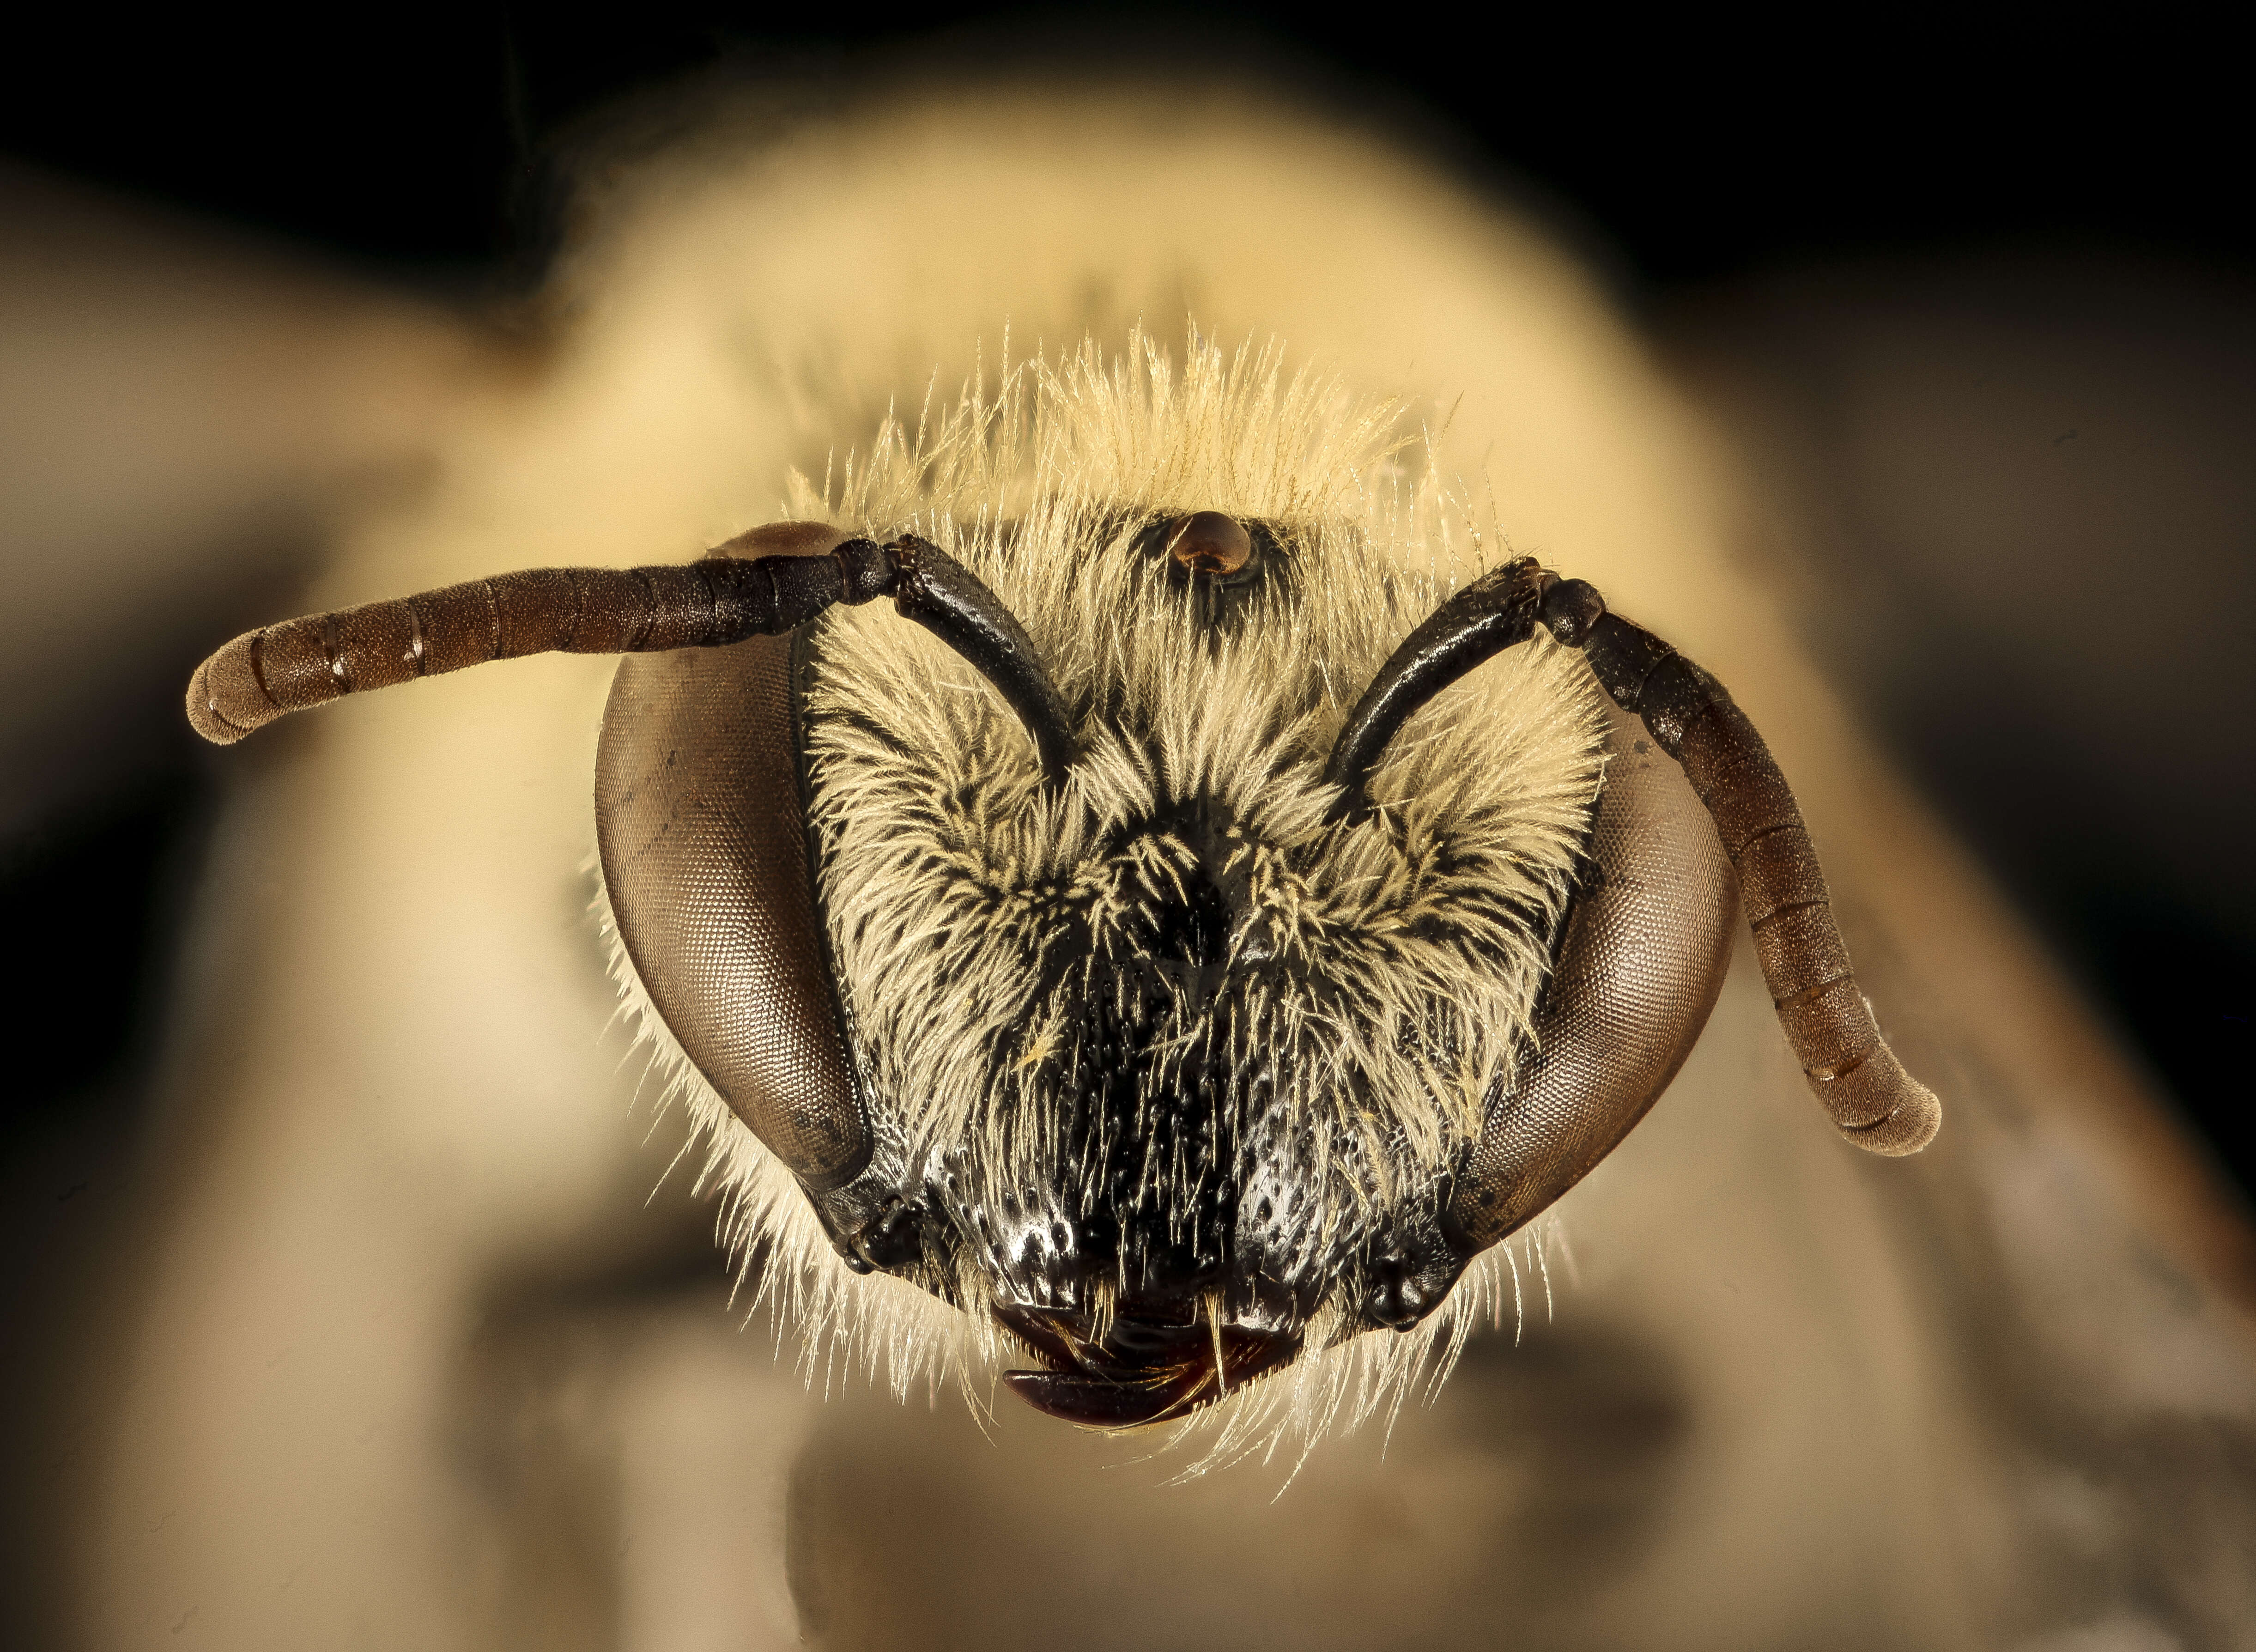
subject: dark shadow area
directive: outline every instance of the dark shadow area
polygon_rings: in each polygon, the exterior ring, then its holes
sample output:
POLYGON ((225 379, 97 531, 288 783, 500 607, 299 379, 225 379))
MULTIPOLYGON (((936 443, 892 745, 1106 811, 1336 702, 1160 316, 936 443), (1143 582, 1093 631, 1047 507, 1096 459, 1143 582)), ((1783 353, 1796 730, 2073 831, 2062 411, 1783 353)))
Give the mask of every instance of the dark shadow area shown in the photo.
POLYGON ((14 1491, 0 1511, 9 1598, 23 1600, 63 1562, 57 1526, 39 1512, 62 1507, 102 1444, 86 1430, 88 1411, 47 1352, 93 1320, 85 1304, 109 1288, 132 1180, 134 1140, 187 909, 190 879, 208 836, 210 791, 196 769, 174 766, 0 846, 0 898, 18 936, 8 992, 14 1029, 14 1073, 0 1098, 0 1407, 11 1418, 38 1417, 42 1426, 0 1430, 0 1480, 14 1491))
POLYGON ((138 778, 128 789, 65 820, 47 822, 0 847, 0 902, 29 955, 10 996, 11 1014, 24 1033, 11 1058, 11 1084, 0 1107, 0 1131, 11 1141, 65 1123, 134 1073, 150 1055, 166 981, 165 966, 183 916, 183 875, 193 867, 205 821, 205 777, 194 768, 168 766, 138 778))

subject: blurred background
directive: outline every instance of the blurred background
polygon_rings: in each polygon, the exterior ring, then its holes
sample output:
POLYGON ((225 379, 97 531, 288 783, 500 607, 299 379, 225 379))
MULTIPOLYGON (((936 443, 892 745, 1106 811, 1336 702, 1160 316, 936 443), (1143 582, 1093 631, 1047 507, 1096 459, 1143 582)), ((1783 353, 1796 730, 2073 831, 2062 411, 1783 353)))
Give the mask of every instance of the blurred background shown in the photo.
POLYGON ((9 990, 20 1044, 0 1109, 0 1321, 21 1335, 112 1191, 110 1146, 135 1124, 215 775, 177 712, 187 671, 258 592, 284 612, 338 511, 411 480, 412 395, 356 413, 342 385, 428 381, 455 337, 502 357, 541 337, 540 277, 570 232, 565 183, 589 133, 644 123, 654 142, 703 88, 787 78, 813 99, 908 55, 1231 67, 1413 140, 1533 212, 1603 272, 1681 379, 1732 432, 1780 505, 1745 540, 1868 722, 2008 888, 2125 1044, 2174 1098, 2244 1191, 2256 1168, 2241 1123, 2256 1003, 2256 281, 2238 54, 2189 13, 1997 10, 1726 22, 1492 11, 1471 37, 1423 12, 1348 13, 1230 4, 1169 15, 858 6, 851 27, 803 11, 651 4, 589 22, 504 6, 390 7, 271 20, 54 9, 13 35, 0 77, 0 380, 53 386, 42 398, 0 392, 0 560, 15 587, 0 623, 0 897, 27 938, 9 990), (55 570, 137 564, 105 529, 156 494, 178 500, 177 545, 215 554, 161 604, 133 658, 85 659, 55 570), (266 371, 214 375, 231 342, 198 330, 198 285, 271 290, 270 313, 306 316, 307 350, 270 328, 266 371), (234 433, 222 458, 179 413, 204 395, 234 433), (391 306, 342 344, 328 319, 375 289, 391 306))

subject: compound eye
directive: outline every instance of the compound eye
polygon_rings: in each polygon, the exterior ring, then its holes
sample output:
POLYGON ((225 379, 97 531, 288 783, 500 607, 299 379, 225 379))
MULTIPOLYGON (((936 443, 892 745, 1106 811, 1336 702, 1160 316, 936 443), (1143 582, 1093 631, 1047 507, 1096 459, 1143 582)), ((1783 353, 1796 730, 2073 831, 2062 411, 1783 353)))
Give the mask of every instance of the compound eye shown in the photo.
POLYGON ((1251 533, 1244 524, 1220 512, 1204 511, 1181 519, 1168 539, 1167 549, 1176 564, 1190 574, 1213 579, 1225 578, 1242 570, 1251 557, 1253 547, 1251 533))
POLYGON ((1588 873, 1568 913, 1560 955, 1536 1014, 1534 1047, 1524 1055, 1512 1089, 1490 1098, 1483 1133, 1453 1197, 1449 1220, 1471 1252, 1495 1244, 1540 1212, 1603 1160, 1653 1105, 1692 1050, 1715 1004, 1730 963, 1738 884, 1706 811, 1677 763, 1657 747, 1632 717, 1612 710, 1607 770, 1595 811, 1588 873))
MULTIPOLYGON (((602 868, 619 936, 653 1005, 687 1055, 743 1122, 812 1192, 829 1191, 852 1177, 870 1155, 871 1131, 844 1042, 814 894, 800 791, 790 636, 759 636, 731 646, 631 656, 621 663, 604 717, 597 758, 596 806, 602 868)), ((814 525, 782 524, 723 548, 750 555, 826 554, 846 536, 814 525)))

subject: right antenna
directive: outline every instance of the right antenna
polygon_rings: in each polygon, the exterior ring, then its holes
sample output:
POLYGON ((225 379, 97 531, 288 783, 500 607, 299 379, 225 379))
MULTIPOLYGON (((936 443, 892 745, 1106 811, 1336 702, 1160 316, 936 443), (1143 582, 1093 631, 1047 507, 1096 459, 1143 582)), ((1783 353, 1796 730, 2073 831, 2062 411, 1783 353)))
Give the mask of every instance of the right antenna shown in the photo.
POLYGON ((1939 1098, 1908 1074, 1886 1042, 1860 991, 1833 915, 1822 871, 1791 789, 1759 734, 1718 681, 1651 632, 1608 611, 1602 596, 1586 582, 1560 578, 1522 558, 1490 572, 1444 603, 1389 658, 1346 721, 1325 773, 1343 787, 1342 806, 1353 808, 1386 740, 1421 704, 1487 659, 1531 635, 1540 621, 1561 644, 1581 648, 1602 687, 1622 710, 1638 714, 1659 746, 1677 761, 1711 817, 1738 876, 1743 905, 1781 1027, 1812 1090, 1846 1138, 1868 1151, 1893 1155, 1915 1153, 1934 1139, 1942 1119, 1939 1098))

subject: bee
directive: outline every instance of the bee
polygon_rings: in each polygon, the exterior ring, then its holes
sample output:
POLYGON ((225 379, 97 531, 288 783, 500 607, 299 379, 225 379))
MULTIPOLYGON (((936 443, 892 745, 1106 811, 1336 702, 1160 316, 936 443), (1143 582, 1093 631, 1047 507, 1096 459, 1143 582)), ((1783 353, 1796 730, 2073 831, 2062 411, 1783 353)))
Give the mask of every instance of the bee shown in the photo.
POLYGON ((752 528, 688 565, 524 571, 273 625, 238 636, 195 671, 187 708, 199 733, 228 744, 288 712, 462 668, 551 651, 618 654, 593 777, 603 920, 622 991, 710 1142, 737 1245, 812 1330, 889 1363, 895 1386, 989 1368, 1036 1410, 1092 1429, 1213 1424, 1219 1451, 1371 1413, 1449 1363, 1503 1285, 1499 1245, 1535 1220, 1618 1144, 1667 1088, 1715 1006, 1743 907, 1782 1029, 1827 1116, 1851 1143, 1884 1155, 1915 1153, 1936 1133, 1940 1105, 1895 1059, 1856 983, 1807 827, 1761 737, 1720 683, 1583 582, 1519 555, 1461 569, 1470 513, 1436 477, 1390 486, 1389 416, 1268 349, 1226 352, 1194 335, 1181 368, 1143 337, 1007 371, 920 434, 890 421, 836 483, 794 484, 798 519, 752 528))

